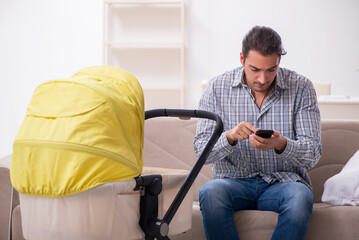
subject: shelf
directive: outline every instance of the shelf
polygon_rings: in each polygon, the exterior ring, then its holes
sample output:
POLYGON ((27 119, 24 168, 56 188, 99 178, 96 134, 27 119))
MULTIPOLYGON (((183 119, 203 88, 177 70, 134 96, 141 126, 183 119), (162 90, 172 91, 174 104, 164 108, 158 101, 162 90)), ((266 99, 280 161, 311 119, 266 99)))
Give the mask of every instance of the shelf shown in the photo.
POLYGON ((142 1, 138 0, 134 1, 117 1, 113 0, 115 1, 105 1, 105 4, 116 5, 116 4, 121 5, 119 4, 128 5, 142 5, 140 4, 148 5, 163 4, 167 4, 180 5, 184 3, 181 1, 176 0, 172 1, 148 1, 144 0, 142 1))
POLYGON ((154 43, 142 43, 144 44, 139 43, 133 44, 135 43, 105 43, 106 46, 119 49, 124 49, 128 48, 135 49, 174 49, 180 49, 184 47, 183 44, 179 43, 168 43, 164 44, 154 43))
POLYGON ((164 43, 162 44, 170 43, 183 42, 182 29, 181 12, 181 8, 164 8, 141 6, 134 8, 126 8, 114 6, 107 11, 110 18, 108 21, 107 38, 104 40, 109 43, 132 43, 139 44, 164 43))
POLYGON ((184 35, 185 31, 184 12, 184 0, 163 1, 157 0, 150 1, 142 0, 126 1, 104 0, 104 64, 121 68, 133 74, 138 80, 144 90, 146 106, 146 108, 171 107, 179 108, 184 106, 184 88, 185 65, 184 61, 185 51, 184 35))

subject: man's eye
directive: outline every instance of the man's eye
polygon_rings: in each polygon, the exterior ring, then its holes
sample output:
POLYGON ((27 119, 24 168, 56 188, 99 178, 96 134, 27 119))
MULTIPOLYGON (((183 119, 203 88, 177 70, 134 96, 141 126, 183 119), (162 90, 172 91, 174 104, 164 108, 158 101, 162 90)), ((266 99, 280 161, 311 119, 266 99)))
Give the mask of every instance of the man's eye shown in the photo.
POLYGON ((258 69, 250 69, 254 72, 258 72, 260 70, 258 69))
POLYGON ((271 70, 267 70, 270 72, 275 72, 275 69, 269 69, 271 70))

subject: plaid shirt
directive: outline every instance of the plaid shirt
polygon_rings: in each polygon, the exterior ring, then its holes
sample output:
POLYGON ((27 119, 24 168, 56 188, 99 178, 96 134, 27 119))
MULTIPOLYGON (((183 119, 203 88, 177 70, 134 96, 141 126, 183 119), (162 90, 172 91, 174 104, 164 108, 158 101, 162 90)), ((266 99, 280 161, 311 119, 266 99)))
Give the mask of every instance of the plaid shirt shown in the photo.
MULTIPOLYGON (((275 84, 264 103, 261 111, 256 105, 250 88, 242 83, 243 66, 211 79, 200 100, 199 109, 210 111, 218 114, 222 119, 224 126, 224 131, 209 156, 206 163, 212 163, 213 178, 251 178, 259 175, 268 183, 276 181, 284 182, 299 181, 311 188, 311 184, 307 170, 315 166, 321 156, 321 145, 320 141, 321 133, 320 113, 318 107, 316 93, 310 80, 287 69, 279 68, 276 75, 275 84), (246 121, 257 128, 268 129, 275 129, 287 138, 287 145, 284 151, 279 155, 274 149, 266 150, 259 150, 254 148, 247 139, 240 141, 234 146, 230 145, 226 137, 226 131, 230 130, 242 121, 246 121)), ((206 119, 198 119, 197 130, 194 145, 197 156, 201 153, 215 127, 214 121, 206 119)))

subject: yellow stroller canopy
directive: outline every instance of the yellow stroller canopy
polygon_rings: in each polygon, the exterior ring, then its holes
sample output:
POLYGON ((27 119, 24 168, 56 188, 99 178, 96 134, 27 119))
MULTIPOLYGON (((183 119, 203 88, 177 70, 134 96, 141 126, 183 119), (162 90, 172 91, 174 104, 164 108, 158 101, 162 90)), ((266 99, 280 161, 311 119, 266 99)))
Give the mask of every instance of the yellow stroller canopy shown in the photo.
POLYGON ((141 174, 143 163, 142 159, 144 116, 144 100, 141 86, 135 77, 122 69, 106 66, 85 68, 67 79, 51 81, 41 84, 35 91, 28 107, 26 116, 14 142, 10 173, 12 184, 17 191, 24 194, 40 196, 57 197, 75 194, 109 182, 127 180, 141 174))

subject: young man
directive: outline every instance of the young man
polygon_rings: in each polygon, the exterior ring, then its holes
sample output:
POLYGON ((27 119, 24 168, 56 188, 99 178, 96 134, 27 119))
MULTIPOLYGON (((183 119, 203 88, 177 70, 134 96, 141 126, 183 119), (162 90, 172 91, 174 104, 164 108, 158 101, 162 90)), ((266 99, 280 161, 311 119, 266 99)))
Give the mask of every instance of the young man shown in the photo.
MULTIPOLYGON (((240 59, 243 66, 227 72, 211 80, 201 98, 199 108, 216 113, 222 118, 225 130, 207 159, 207 163, 213 163, 212 167, 214 179, 206 183, 200 191, 200 206, 202 213, 204 226, 207 239, 239 239, 233 218, 234 211, 253 209, 267 211, 273 211, 279 213, 277 226, 271 239, 304 239, 306 234, 313 204, 313 197, 311 189, 311 184, 307 171, 317 163, 321 155, 321 149, 320 138, 321 134, 320 115, 317 103, 316 93, 310 80, 290 70, 279 67, 281 56, 287 53, 283 50, 280 36, 272 28, 256 26, 244 37, 240 59), (263 138, 254 134, 259 129, 275 130, 269 138, 263 138)), ((200 119, 197 126, 197 132, 194 144, 196 153, 200 154, 212 133, 214 129, 214 124, 211 120, 200 119)))

